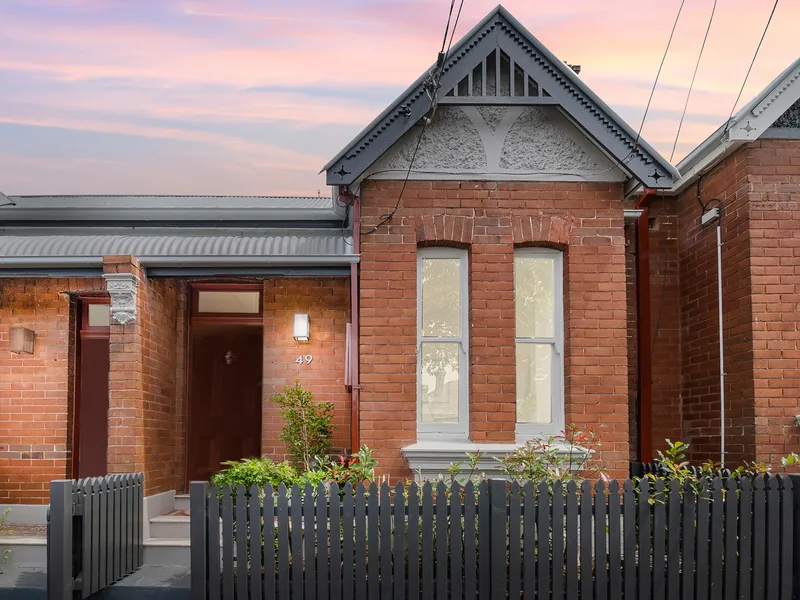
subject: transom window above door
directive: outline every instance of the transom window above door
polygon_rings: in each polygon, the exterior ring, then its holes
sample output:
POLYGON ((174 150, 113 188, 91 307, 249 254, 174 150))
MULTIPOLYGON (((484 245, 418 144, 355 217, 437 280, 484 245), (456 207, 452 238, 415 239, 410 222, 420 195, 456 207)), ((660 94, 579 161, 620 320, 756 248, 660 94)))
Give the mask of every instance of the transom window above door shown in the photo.
POLYGON ((204 318, 231 318, 260 319, 262 314, 262 296, 261 285, 243 284, 225 284, 200 283, 192 285, 192 316, 204 318))

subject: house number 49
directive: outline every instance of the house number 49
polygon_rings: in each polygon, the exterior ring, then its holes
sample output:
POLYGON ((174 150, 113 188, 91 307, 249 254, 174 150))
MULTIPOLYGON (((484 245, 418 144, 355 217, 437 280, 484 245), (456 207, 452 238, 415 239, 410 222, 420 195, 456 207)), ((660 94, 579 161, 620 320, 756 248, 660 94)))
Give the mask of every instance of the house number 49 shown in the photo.
POLYGON ((313 356, 309 354, 307 355, 299 355, 295 361, 294 362, 299 365, 305 364, 310 365, 313 360, 313 356))

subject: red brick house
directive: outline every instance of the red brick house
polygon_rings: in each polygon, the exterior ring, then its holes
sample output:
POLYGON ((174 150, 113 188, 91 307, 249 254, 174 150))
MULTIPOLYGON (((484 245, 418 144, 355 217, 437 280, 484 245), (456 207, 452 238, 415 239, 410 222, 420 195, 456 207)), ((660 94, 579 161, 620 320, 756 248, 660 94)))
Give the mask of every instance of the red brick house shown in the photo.
POLYGON ((397 477, 437 472, 467 451, 486 451, 484 466, 530 437, 556 433, 569 422, 598 431, 603 445, 597 457, 621 477, 633 462, 650 459, 665 437, 690 441, 694 458, 719 457, 720 433, 715 225, 700 227, 701 212, 722 207, 723 339, 727 359, 726 438, 729 460, 767 459, 797 447, 800 379, 795 225, 800 199, 800 61, 675 168, 663 159, 582 82, 574 69, 556 58, 504 9, 498 7, 453 47, 435 81, 427 71, 325 167, 331 197, 12 197, 14 205, 0 209, 0 504, 44 504, 49 479, 142 470, 155 513, 192 479, 207 478, 222 460, 263 453, 282 457, 277 410, 265 400, 296 380, 336 406, 336 447, 372 446, 383 471, 397 477))

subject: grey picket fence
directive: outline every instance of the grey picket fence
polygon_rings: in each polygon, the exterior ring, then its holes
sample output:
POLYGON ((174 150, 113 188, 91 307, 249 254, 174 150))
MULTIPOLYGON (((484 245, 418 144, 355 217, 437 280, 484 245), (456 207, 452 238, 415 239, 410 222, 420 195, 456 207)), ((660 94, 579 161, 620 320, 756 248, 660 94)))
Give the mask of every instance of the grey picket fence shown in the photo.
POLYGON ((47 531, 48 600, 72 600, 76 598, 86 598, 132 573, 143 564, 143 475, 139 473, 72 480, 51 481, 47 531))
POLYGON ((480 483, 396 486, 318 487, 216 489, 205 483, 191 483, 191 587, 194 600, 271 599, 290 600, 442 600, 446 599, 661 600, 791 600, 793 593, 798 516, 790 477, 771 476, 752 479, 716 479, 683 488, 678 481, 631 482, 536 485, 493 480, 480 483))

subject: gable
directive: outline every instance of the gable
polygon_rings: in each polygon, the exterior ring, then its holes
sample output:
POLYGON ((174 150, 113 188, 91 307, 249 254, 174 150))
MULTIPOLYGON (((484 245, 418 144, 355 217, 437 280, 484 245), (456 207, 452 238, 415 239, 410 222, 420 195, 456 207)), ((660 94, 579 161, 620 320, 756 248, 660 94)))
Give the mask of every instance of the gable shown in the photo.
MULTIPOLYGON (((462 39, 454 48, 442 68, 438 106, 434 120, 443 129, 447 120, 459 121, 466 125, 462 137, 471 140, 471 156, 458 165, 468 171, 479 170, 477 145, 483 145, 488 169, 493 168, 490 151, 470 108, 498 106, 520 108, 512 126, 517 128, 511 138, 491 143, 493 147, 501 142, 507 155, 504 168, 497 162, 499 170, 522 170, 522 156, 512 157, 515 148, 532 144, 532 150, 541 149, 542 140, 552 134, 536 136, 528 143, 519 138, 531 132, 530 123, 537 122, 545 126, 556 122, 563 140, 571 139, 564 148, 579 147, 586 158, 581 166, 558 164, 554 156, 548 163, 553 174, 562 172, 571 177, 581 170, 591 172, 590 162, 595 159, 620 178, 623 172, 650 187, 669 188, 678 172, 645 142, 604 103, 583 83, 571 69, 555 57, 502 7, 498 7, 462 39), (589 145, 576 141, 574 131, 591 141, 589 145), (477 131, 471 132, 468 120, 477 131), (444 110, 456 106, 458 111, 444 110)), ((425 90, 427 72, 326 166, 328 185, 348 185, 361 178, 383 159, 386 153, 400 151, 396 144, 411 131, 418 130, 421 119, 427 115, 431 106, 431 99, 425 90)), ((444 169, 448 157, 441 157, 439 168, 444 169)), ((539 164, 532 157, 529 164, 539 164)), ((553 177, 543 172, 541 177, 553 177)))
POLYGON ((755 140, 764 137, 800 137, 800 122, 798 122, 798 102, 800 98, 800 59, 798 59, 732 118, 728 128, 727 142, 743 142, 755 140))
POLYGON ((405 176, 415 150, 414 167, 409 179, 457 179, 595 181, 623 181, 626 175, 553 106, 443 105, 438 108, 417 149, 421 127, 412 128, 365 172, 365 177, 377 179, 397 179, 405 176))

